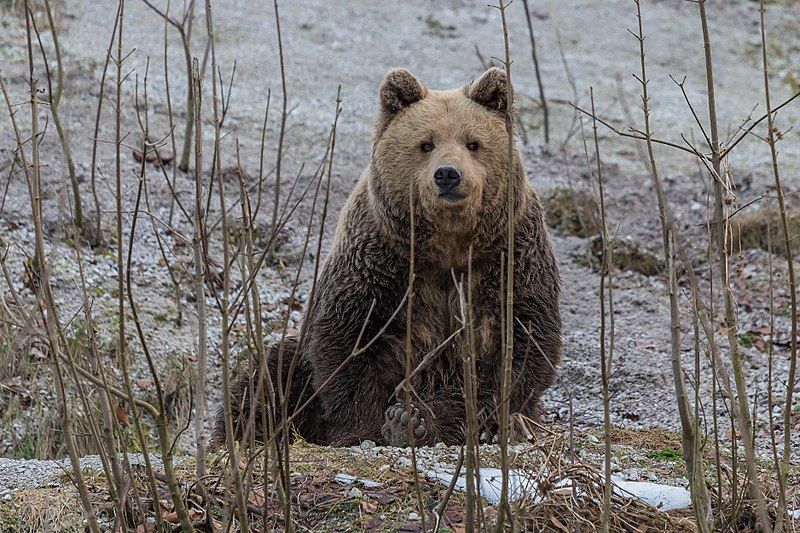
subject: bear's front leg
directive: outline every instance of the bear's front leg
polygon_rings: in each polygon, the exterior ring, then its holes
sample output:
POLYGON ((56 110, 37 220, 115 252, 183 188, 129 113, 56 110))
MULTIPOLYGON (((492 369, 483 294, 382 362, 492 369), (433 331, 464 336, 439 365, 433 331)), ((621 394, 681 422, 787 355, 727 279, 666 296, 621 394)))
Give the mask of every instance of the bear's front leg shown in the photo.
POLYGON ((398 365, 392 365, 390 359, 385 356, 391 349, 387 342, 378 340, 370 349, 348 362, 334 366, 330 359, 318 364, 315 384, 319 389, 324 412, 325 423, 328 429, 328 443, 335 446, 346 446, 355 445, 365 440, 380 442, 384 411, 388 405, 401 370, 398 365))

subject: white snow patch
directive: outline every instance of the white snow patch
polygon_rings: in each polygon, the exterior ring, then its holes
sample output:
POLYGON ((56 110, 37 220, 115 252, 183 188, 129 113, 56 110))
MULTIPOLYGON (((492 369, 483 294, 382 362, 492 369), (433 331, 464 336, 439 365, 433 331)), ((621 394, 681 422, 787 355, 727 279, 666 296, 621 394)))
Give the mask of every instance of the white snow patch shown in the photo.
POLYGON ((668 511, 676 509, 683 509, 691 507, 691 493, 686 488, 648 482, 638 482, 626 481, 616 476, 612 476, 612 481, 614 485, 614 492, 623 496, 632 496, 662 511, 668 511))
POLYGON ((334 480, 340 483, 349 485, 350 484, 359 483, 365 487, 370 488, 375 488, 380 486, 379 483, 375 482, 371 480, 360 478, 347 474, 343 473, 339 473, 334 476, 334 480))
MULTIPOLYGON (((686 488, 648 482, 631 482, 612 475, 613 490, 617 494, 638 499, 662 511, 689 508, 691 504, 690 492, 686 488)), ((524 471, 511 469, 509 473, 508 486, 510 502, 529 497, 535 503, 542 502, 542 495, 538 492, 535 478, 524 471)), ((502 470, 495 468, 480 468, 480 495, 493 505, 499 505, 502 485, 502 470)), ((429 479, 434 479, 448 487, 452 480, 454 468, 436 464, 430 470, 420 469, 429 479)), ((466 492, 466 475, 461 475, 455 482, 455 490, 466 492)), ((555 490, 571 489, 573 482, 569 479, 563 479, 556 485, 555 490)))
MULTIPOLYGON (((494 468, 480 468, 480 495, 493 505, 499 504, 502 490, 502 470, 494 468)), ((539 502, 540 498, 536 490, 536 482, 524 472, 510 470, 508 488, 511 501, 517 500, 527 495, 533 495, 534 501, 539 502)), ((444 486, 449 486, 453 477, 453 471, 449 472, 434 464, 434 468, 424 473, 430 479, 438 479, 444 486)), ((465 474, 456 479, 455 490, 466 492, 467 479, 465 474)))

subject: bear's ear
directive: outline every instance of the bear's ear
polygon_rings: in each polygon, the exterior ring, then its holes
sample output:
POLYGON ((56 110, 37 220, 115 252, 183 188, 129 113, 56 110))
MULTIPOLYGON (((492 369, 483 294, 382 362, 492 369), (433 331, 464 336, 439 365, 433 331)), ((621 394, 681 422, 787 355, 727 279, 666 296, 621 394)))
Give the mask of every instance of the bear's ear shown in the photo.
POLYGON ((427 92, 427 90, 422 83, 417 80, 407 69, 397 68, 390 71, 383 80, 380 87, 380 98, 382 111, 390 115, 394 115, 404 108, 424 98, 427 92))
POLYGON ((492 67, 485 72, 481 77, 470 85, 467 90, 467 96, 474 101, 491 110, 505 112, 507 104, 507 77, 505 71, 496 67, 492 67))

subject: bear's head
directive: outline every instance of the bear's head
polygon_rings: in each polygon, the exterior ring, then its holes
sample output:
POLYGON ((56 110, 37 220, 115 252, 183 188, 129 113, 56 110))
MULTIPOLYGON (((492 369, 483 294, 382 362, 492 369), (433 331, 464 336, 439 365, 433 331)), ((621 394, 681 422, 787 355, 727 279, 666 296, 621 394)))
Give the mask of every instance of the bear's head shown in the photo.
MULTIPOLYGON (((407 70, 395 69, 389 72, 381 84, 380 93, 381 110, 376 127, 369 187, 385 214, 396 224, 407 224, 409 219, 409 193, 413 192, 414 212, 418 238, 469 245, 500 236, 506 215, 508 178, 508 138, 505 124, 507 79, 505 71, 492 67, 475 81, 461 89, 438 91, 428 89, 407 70)), ((512 181, 520 192, 524 176, 516 145, 512 145, 512 181)))

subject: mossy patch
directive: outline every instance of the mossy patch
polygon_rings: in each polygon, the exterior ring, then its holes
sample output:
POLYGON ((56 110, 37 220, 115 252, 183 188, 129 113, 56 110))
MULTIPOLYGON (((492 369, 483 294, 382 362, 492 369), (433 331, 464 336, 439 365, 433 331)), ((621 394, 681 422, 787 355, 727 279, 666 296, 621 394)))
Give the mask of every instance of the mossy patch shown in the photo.
POLYGON ((651 458, 663 460, 673 460, 682 459, 683 457, 682 451, 680 449, 669 447, 665 447, 659 450, 652 450, 647 453, 651 458))
MULTIPOLYGON (((664 262, 659 256, 645 249, 639 244, 633 241, 621 240, 614 240, 611 247, 612 263, 616 269, 633 271, 648 276, 660 275, 664 272, 664 262)), ((598 235, 589 240, 588 246, 587 261, 591 267, 600 270, 603 260, 603 247, 602 238, 598 235)))
POLYGON ((543 195, 542 201, 545 212, 547 225, 561 233, 585 238, 599 233, 599 213, 594 196, 590 192, 583 190, 575 190, 571 188, 556 188, 543 195))

